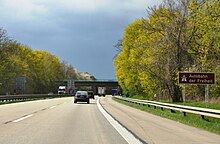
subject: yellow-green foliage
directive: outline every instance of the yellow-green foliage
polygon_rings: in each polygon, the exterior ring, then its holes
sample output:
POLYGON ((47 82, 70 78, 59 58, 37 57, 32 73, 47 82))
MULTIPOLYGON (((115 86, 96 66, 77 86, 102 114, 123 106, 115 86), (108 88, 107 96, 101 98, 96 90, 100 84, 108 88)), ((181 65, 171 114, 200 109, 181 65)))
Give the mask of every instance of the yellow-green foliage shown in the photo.
POLYGON ((1 82, 0 89, 0 94, 10 93, 12 94, 16 92, 16 77, 21 76, 25 76, 25 89, 24 93, 40 93, 57 92, 57 86, 56 81, 63 79, 77 79, 77 75, 75 70, 72 66, 62 62, 60 62, 59 58, 53 55, 46 51, 42 50, 34 50, 15 41, 10 39, 7 35, 6 31, 0 28, 0 84, 1 82))
MULTIPOLYGON (((174 101, 182 101, 182 96, 181 91, 182 87, 178 83, 178 71, 184 71, 215 72, 217 76, 217 84, 212 86, 212 95, 217 97, 220 90, 219 76, 220 74, 220 1, 210 0, 198 1, 200 0, 190 0, 188 4, 185 0, 180 1, 168 1, 162 6, 156 9, 152 9, 148 19, 139 19, 128 25, 125 29, 122 41, 122 49, 114 61, 116 72, 116 76, 123 89, 133 95, 146 95, 151 98, 155 94, 162 95, 162 92, 166 91, 174 101)), ((197 89, 191 89, 188 93, 188 95, 197 93, 197 91, 201 91, 201 87, 197 89)))

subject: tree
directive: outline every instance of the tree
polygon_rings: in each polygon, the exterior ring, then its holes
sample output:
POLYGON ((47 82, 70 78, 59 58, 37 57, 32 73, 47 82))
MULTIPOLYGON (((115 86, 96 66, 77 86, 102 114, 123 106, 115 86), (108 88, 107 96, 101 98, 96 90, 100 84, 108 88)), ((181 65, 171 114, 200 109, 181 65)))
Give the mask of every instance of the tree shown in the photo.
POLYGON ((51 54, 46 51, 42 50, 35 50, 33 51, 34 59, 32 65, 34 65, 31 70, 32 72, 32 80, 34 81, 35 89, 35 93, 47 93, 56 89, 55 82, 55 81, 60 79, 61 78, 61 74, 60 67, 61 67, 59 59, 55 56, 51 54))
POLYGON ((159 7, 154 7, 149 10, 149 18, 147 19, 137 20, 129 25, 125 30, 122 42, 122 49, 115 59, 114 63, 116 70, 116 76, 123 89, 131 93, 138 94, 144 94, 153 95, 153 93, 160 93, 163 91, 167 91, 173 101, 182 101, 182 89, 178 82, 178 71, 219 71, 219 56, 220 52, 219 43, 219 5, 219 1, 211 0, 206 1, 204 0, 167 0, 159 7))
MULTIPOLYGON (((41 93, 56 92, 57 88, 56 81, 66 79, 78 79, 80 74, 76 70, 73 66, 62 62, 60 62, 59 58, 55 56, 44 50, 33 50, 27 46, 25 46, 16 41, 11 39, 7 36, 7 32, 0 27, 0 62, 1 60, 0 67, 0 83, 3 83, 0 87, 0 93, 13 93, 17 90, 16 83, 16 78, 21 76, 25 76, 26 85, 24 93, 41 93)), ((95 79, 95 77, 91 75, 90 79, 95 79)), ((85 77, 81 76, 79 77, 85 80, 85 77)))
MULTIPOLYGON (((193 66, 192 64, 189 70, 193 71, 214 72, 216 73, 217 83, 216 85, 212 85, 211 87, 212 91, 211 90, 211 95, 216 96, 218 96, 220 91, 220 86, 218 82, 219 82, 220 71, 219 67, 220 61, 219 56, 220 58, 220 29, 219 31, 220 23, 220 1, 210 0, 194 0, 190 3, 189 8, 189 25, 193 31, 194 35, 191 47, 190 52, 193 57, 195 57, 193 66)), ((192 91, 191 93, 198 93, 204 97, 204 86, 197 86, 197 91, 193 90, 192 91)))

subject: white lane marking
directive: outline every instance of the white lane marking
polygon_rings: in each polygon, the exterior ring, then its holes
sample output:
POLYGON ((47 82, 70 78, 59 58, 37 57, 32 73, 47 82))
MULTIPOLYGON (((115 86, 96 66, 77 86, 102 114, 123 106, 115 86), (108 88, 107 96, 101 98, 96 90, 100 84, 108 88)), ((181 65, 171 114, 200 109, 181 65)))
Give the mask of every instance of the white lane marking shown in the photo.
POLYGON ((72 103, 74 103, 74 99, 73 98, 72 103))
POLYGON ((110 123, 119 133, 129 144, 142 144, 142 142, 136 138, 135 137, 132 133, 131 133, 125 128, 115 120, 104 110, 99 101, 101 99, 98 99, 97 104, 98 107, 101 112, 110 123))
POLYGON ((25 116, 16 120, 12 121, 15 123, 19 122, 33 116, 33 114, 32 114, 25 116))
POLYGON ((52 109, 58 106, 53 106, 49 108, 52 109))

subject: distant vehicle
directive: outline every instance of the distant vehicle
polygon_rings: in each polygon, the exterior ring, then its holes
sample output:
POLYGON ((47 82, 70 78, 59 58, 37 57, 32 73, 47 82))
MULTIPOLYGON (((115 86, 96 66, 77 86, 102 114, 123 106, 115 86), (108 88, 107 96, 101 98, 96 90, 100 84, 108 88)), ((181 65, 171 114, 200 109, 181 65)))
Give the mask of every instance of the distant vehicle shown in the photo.
POLYGON ((52 92, 48 93, 48 95, 55 95, 53 94, 55 93, 52 92))
POLYGON ((89 96, 87 91, 77 91, 74 97, 74 103, 81 102, 87 102, 89 105, 90 101, 89 96))
POLYGON ((68 91, 67 86, 59 86, 58 91, 58 95, 61 95, 68 94, 68 91))
POLYGON ((104 87, 98 87, 98 96, 105 96, 106 94, 106 88, 104 87))
POLYGON ((94 92, 92 91, 88 91, 88 94, 90 98, 95 99, 94 94, 94 92))
POLYGON ((112 89, 112 96, 118 95, 117 94, 117 89, 112 89))

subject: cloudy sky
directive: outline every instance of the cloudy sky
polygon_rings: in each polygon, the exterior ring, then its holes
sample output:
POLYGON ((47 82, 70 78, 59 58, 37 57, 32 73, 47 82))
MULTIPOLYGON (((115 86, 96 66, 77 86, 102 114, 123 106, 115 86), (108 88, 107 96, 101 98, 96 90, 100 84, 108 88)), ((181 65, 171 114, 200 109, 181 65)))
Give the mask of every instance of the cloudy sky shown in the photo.
POLYGON ((60 60, 65 61, 81 71, 88 72, 99 79, 115 79, 115 72, 113 64, 113 59, 117 52, 114 46, 118 40, 122 38, 124 29, 128 24, 139 18, 147 17, 146 9, 151 6, 160 4, 163 0, 58 0, 0 0, 0 27, 5 29, 10 37, 34 49, 41 49, 46 50, 60 58, 60 60))

